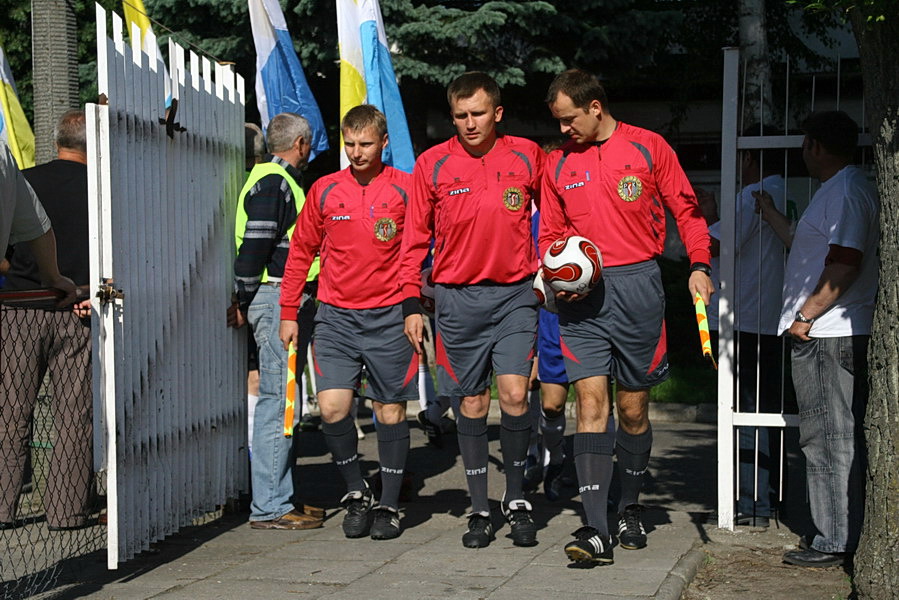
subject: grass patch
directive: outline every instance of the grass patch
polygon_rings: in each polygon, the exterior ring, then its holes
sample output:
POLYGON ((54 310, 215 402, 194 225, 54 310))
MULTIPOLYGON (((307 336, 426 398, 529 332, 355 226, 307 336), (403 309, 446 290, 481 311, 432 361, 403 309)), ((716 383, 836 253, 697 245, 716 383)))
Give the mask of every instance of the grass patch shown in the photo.
POLYGON ((653 402, 678 403, 690 404, 717 403, 717 372, 708 364, 703 367, 688 366, 680 367, 672 367, 669 379, 651 389, 649 398, 653 402))

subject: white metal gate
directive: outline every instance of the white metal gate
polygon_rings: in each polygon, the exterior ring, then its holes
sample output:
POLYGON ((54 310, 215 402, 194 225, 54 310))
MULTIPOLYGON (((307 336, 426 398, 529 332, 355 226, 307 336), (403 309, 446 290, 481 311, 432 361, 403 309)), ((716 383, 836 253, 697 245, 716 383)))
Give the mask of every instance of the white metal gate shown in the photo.
MULTIPOLYGON (((740 411, 735 403, 738 374, 734 326, 734 308, 739 284, 735 267, 735 230, 738 217, 734 200, 739 190, 738 151, 774 149, 784 151, 784 177, 797 195, 805 195, 803 210, 818 184, 807 178, 791 177, 786 158, 787 149, 801 149, 804 135, 795 133, 798 119, 792 113, 799 101, 790 85, 790 62, 785 64, 786 80, 783 92, 783 114, 779 118, 778 127, 783 130, 783 135, 739 136, 744 72, 741 68, 739 48, 725 48, 724 53, 720 214, 721 223, 720 288, 718 296, 719 310, 718 429, 718 528, 734 529, 734 510, 738 478, 735 470, 739 450, 735 435, 737 427, 765 427, 779 430, 781 455, 772 458, 785 465, 783 428, 798 427, 798 415, 756 411, 740 411)), ((838 66, 834 77, 827 80, 835 81, 835 87, 825 94, 816 88, 816 76, 810 76, 806 87, 809 95, 801 98, 804 110, 845 110, 864 128, 863 100, 859 97, 841 102, 841 78, 838 66)), ((870 134, 860 134, 859 147, 871 146, 870 134)), ((758 433, 754 452, 758 458, 758 433)), ((768 493, 767 490, 755 490, 754 493, 768 493)), ((789 341, 785 352, 789 356, 789 341)), ((756 372, 742 376, 757 376, 756 372)), ((757 457, 755 469, 759 469, 757 457)))
MULTIPOLYGON (((91 220, 91 277, 103 299, 96 300, 93 315, 94 347, 97 468, 106 473, 108 512, 108 565, 110 569, 246 489, 245 345, 237 332, 226 328, 224 315, 231 284, 235 203, 243 177, 244 83, 229 67, 216 64, 169 43, 172 109, 165 108, 165 73, 162 60, 124 42, 122 18, 112 13, 112 39, 107 35, 107 13, 97 5, 98 90, 101 102, 87 105, 91 220)), ((155 39, 145 45, 155 54, 155 39)))

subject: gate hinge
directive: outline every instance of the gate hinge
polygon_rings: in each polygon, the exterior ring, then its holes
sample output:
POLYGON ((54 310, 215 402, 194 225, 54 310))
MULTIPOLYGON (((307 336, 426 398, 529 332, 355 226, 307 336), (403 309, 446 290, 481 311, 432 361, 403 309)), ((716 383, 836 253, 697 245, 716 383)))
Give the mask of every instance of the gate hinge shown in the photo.
POLYGON ((99 285, 96 295, 101 304, 107 304, 116 301, 123 301, 125 295, 123 290, 114 288, 111 280, 104 280, 104 282, 99 285))

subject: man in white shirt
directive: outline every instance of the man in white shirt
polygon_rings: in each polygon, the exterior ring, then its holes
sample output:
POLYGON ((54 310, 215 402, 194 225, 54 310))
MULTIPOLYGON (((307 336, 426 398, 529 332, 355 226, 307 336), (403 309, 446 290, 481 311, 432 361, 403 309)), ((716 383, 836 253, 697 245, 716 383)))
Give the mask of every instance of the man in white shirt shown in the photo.
MULTIPOLYGON (((878 283, 879 199, 863 171, 851 164, 857 147, 858 125, 841 110, 812 114, 804 124, 803 158, 811 176, 822 183, 797 225, 785 273, 783 305, 778 331, 792 336, 792 372, 800 414, 800 440, 806 458, 809 505, 818 534, 803 548, 785 553, 783 561, 800 566, 821 567, 841 564, 857 547, 863 519, 865 450, 862 426, 867 398, 867 350, 878 283)), ((759 194, 759 207, 780 237, 789 239, 789 221, 772 207, 769 195, 759 194)))

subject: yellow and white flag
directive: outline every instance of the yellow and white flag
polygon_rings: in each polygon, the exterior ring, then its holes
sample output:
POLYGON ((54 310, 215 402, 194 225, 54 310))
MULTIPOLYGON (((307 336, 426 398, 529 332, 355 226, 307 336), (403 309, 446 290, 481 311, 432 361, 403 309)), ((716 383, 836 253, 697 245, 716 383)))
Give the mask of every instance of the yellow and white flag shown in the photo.
MULTIPOLYGON (((378 0, 337 0, 337 11, 340 65, 340 119, 353 107, 363 103, 374 105, 386 115, 390 142, 383 152, 383 163, 411 173, 415 159, 407 122, 394 70, 378 0)), ((341 164, 344 168, 348 165, 348 159, 342 153, 341 164)))
POLYGON ((35 143, 34 135, 20 104, 11 70, 2 47, 0 47, 0 110, 0 139, 8 146, 20 169, 34 167, 35 143))
MULTIPOLYGON (((141 33, 140 46, 143 51, 149 55, 150 51, 148 44, 156 43, 155 34, 148 36, 148 33, 153 34, 152 27, 142 0, 123 0, 122 2, 125 19, 129 36, 132 34, 132 25, 136 25, 141 33)), ((172 101, 172 97, 170 79, 168 75, 168 70, 163 66, 164 71, 166 75, 164 88, 165 94, 165 106, 168 110, 172 101)), ((161 59, 162 55, 157 43, 156 55, 161 59)))
POLYGON ((146 46, 146 35, 148 31, 152 31, 151 25, 144 6, 142 0, 123 0, 123 10, 126 21, 128 25, 128 33, 131 34, 131 27, 132 23, 136 24, 141 32, 141 47, 145 52, 148 50, 146 46))

